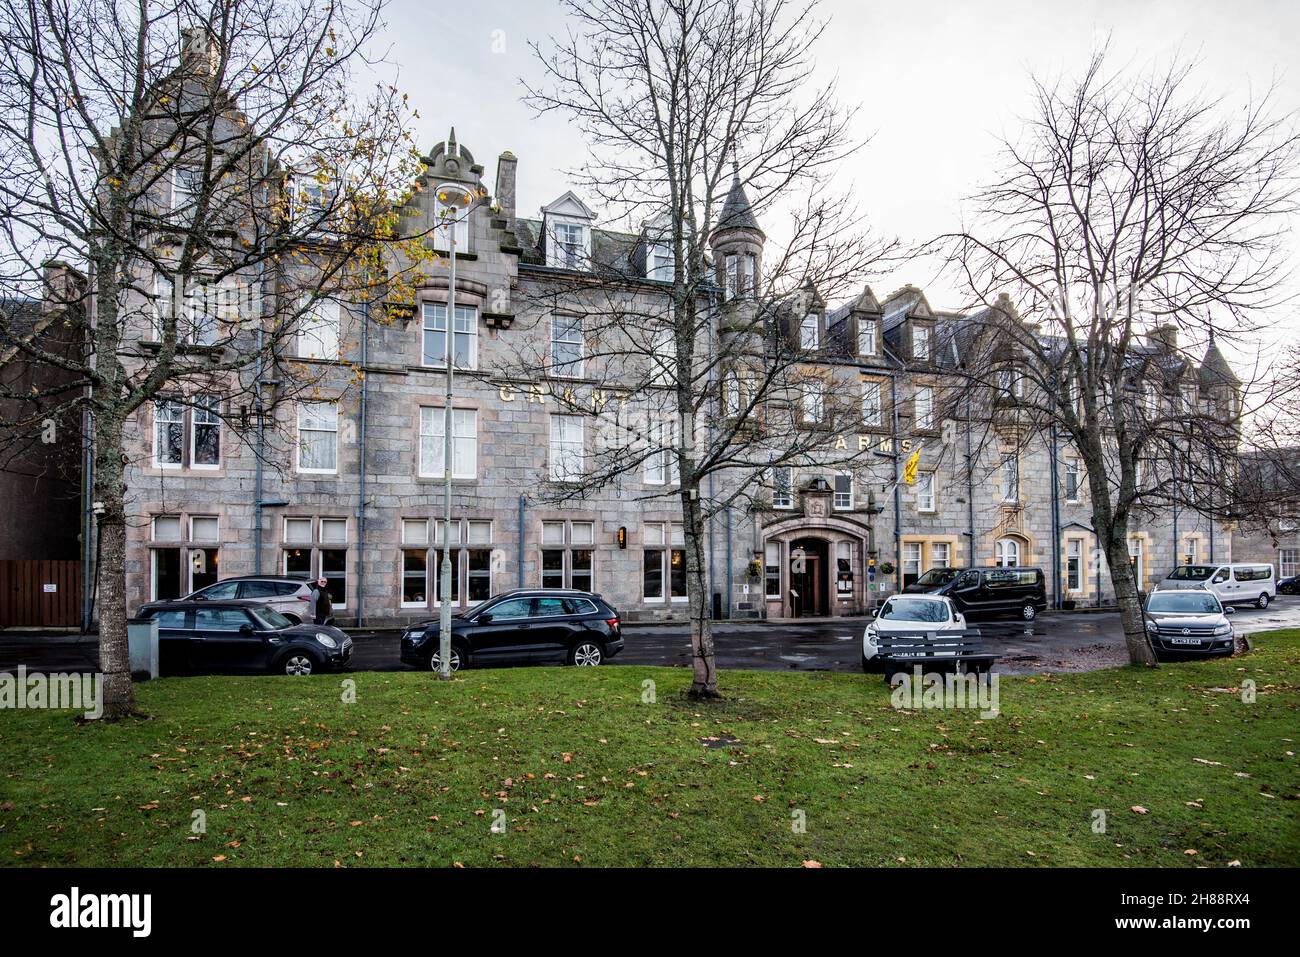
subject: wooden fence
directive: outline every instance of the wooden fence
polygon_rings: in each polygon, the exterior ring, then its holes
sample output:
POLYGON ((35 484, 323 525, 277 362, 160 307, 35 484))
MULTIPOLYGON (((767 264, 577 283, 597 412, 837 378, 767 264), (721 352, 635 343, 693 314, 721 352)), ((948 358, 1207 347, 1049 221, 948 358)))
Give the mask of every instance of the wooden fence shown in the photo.
POLYGON ((17 627, 78 627, 81 623, 81 562, 73 560, 0 560, 0 628, 17 627))

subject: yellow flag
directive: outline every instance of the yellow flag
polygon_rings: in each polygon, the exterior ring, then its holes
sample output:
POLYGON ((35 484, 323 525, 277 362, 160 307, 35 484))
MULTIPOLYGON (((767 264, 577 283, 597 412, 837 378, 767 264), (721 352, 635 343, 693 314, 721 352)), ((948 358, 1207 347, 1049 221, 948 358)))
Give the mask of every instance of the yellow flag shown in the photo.
POLYGON ((919 446, 906 461, 903 476, 905 483, 910 485, 915 483, 919 463, 920 451, 919 446))

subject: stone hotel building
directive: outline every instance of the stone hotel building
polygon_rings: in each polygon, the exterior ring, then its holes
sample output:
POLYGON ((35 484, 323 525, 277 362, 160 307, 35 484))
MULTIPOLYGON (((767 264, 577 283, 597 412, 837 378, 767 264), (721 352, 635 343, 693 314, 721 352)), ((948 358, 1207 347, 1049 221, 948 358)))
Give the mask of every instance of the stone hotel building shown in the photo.
MULTIPOLYGON (((563 479, 594 440, 591 418, 556 400, 555 377, 581 387, 591 309, 563 312, 557 281, 580 297, 610 281, 666 311, 671 261, 647 230, 637 234, 600 229, 597 213, 570 191, 523 218, 517 211, 515 155, 505 151, 497 158, 493 209, 478 208, 460 229, 455 317, 447 317, 448 272, 445 257, 431 263, 417 285, 414 307, 380 321, 356 304, 330 301, 305 322, 296 337, 297 360, 322 375, 313 398, 279 404, 262 470, 235 411, 221 401, 156 402, 138 412, 130 444, 129 605, 180 595, 228 576, 269 573, 327 578, 340 620, 377 625, 426 617, 438 609, 437 569, 444 540, 454 547, 452 605, 462 609, 515 586, 562 586, 600 591, 630 620, 682 616, 686 602, 680 514, 668 487, 672 469, 655 460, 611 486, 556 505, 543 491, 563 479), (442 523, 444 349, 447 321, 453 321, 457 375, 453 419, 454 522, 442 523), (532 375, 518 367, 521 354, 539 357, 532 375)), ((768 493, 751 508, 724 511, 709 522, 707 552, 712 608, 727 617, 859 614, 899 585, 936 566, 1041 565, 1053 600, 1086 603, 1108 597, 1079 460, 1064 443, 1043 435, 1010 448, 972 438, 971 424, 936 414, 959 355, 963 315, 933 310, 922 291, 907 287, 880 299, 869 288, 838 308, 815 307, 786 330, 804 351, 809 370, 825 369, 860 393, 861 428, 842 439, 872 452, 853 470, 779 468, 766 478, 768 493), (920 445, 922 453, 915 483, 895 483, 900 460, 920 445)), ((1143 513, 1129 545, 1141 581, 1148 586, 1175 562, 1229 557, 1229 530, 1192 515, 1143 513)), ((1215 347, 1197 365, 1178 358, 1170 330, 1156 330, 1148 342, 1156 401, 1230 401, 1238 382, 1215 347)), ((735 269, 760 270, 763 236, 739 184, 734 184, 711 242, 719 277, 715 308, 725 308, 735 269)), ((483 169, 454 135, 426 156, 425 180, 475 182, 483 169)), ((424 190, 408 213, 408 229, 431 228, 430 190, 424 190)))

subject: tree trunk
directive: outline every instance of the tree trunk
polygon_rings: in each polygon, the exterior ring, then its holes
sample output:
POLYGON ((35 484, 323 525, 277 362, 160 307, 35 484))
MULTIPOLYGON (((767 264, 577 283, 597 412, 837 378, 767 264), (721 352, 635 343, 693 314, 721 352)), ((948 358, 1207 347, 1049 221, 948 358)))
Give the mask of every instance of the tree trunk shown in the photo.
POLYGON ((1137 583, 1128 552, 1126 529, 1114 528, 1107 537, 1106 552, 1110 576, 1115 593, 1130 661, 1133 665, 1156 666, 1157 662, 1145 629, 1137 583))
POLYGON ((711 610, 706 591, 708 582, 705 573, 703 516, 697 496, 684 486, 682 492, 683 519, 687 585, 691 633, 693 681, 688 696, 695 699, 721 698, 718 690, 714 646, 711 630, 711 610))
POLYGON ((126 539, 123 464, 121 451, 123 427, 120 420, 101 414, 95 417, 95 466, 94 499, 103 508, 98 517, 99 555, 96 564, 99 623, 100 667, 103 677, 103 717, 113 719, 132 713, 134 709, 133 692, 130 670, 125 581, 126 539))

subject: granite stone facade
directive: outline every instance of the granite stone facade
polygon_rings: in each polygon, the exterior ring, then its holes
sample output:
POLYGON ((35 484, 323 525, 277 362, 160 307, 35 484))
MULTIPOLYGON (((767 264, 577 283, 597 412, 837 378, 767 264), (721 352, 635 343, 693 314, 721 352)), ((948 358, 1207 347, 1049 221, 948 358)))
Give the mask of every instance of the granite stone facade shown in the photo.
MULTIPOLYGON (((158 406, 141 408, 128 441, 130 509, 128 605, 183 593, 222 578, 259 572, 330 578, 339 620, 379 626, 426 618, 436 611, 442 504, 441 430, 445 385, 443 347, 449 272, 445 256, 430 263, 417 284, 414 307, 387 311, 340 303, 335 329, 300 336, 299 367, 318 377, 312 397, 281 403, 263 430, 234 408, 221 408, 219 462, 157 464, 158 406), (259 478, 258 443, 267 449, 259 478)), ((1003 563, 1042 566, 1055 599, 1089 604, 1110 595, 1095 545, 1083 476, 1073 485, 1071 450, 1043 435, 1020 445, 1016 480, 1010 477, 997 441, 974 443, 969 424, 936 414, 936 395, 951 383, 933 349, 943 327, 963 317, 932 310, 919 290, 907 287, 879 302, 870 290, 836 309, 815 305, 816 340, 807 367, 863 403, 861 427, 834 440, 865 453, 848 475, 812 466, 768 477, 765 499, 717 515, 708 525, 709 601, 726 617, 859 614, 930 567, 1003 563), (906 458, 920 447, 917 482, 898 481, 906 458)), ((671 485, 654 498, 641 471, 560 504, 543 495, 567 442, 595 442, 594 429, 559 395, 593 388, 575 368, 557 369, 566 297, 589 315, 612 285, 647 311, 668 309, 670 285, 654 258, 654 237, 603 230, 580 198, 568 192, 531 219, 516 214, 516 157, 507 151, 497 160, 493 209, 475 209, 458 244, 456 295, 458 315, 454 476, 454 605, 461 609, 514 586, 561 585, 599 590, 631 621, 685 616, 678 505, 671 485), (616 279, 588 265, 616 264, 616 279)), ((1133 551, 1147 586, 1177 561, 1230 556, 1229 532, 1201 518, 1145 513, 1133 533, 1133 551)), ((426 183, 475 183, 484 170, 453 135, 426 156, 426 183)), ((724 219, 749 270, 761 269, 763 236, 737 182, 724 219)), ((408 209, 408 229, 432 227, 431 190, 423 190, 408 209)), ((185 419, 187 444, 198 425, 185 419)))

